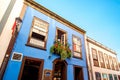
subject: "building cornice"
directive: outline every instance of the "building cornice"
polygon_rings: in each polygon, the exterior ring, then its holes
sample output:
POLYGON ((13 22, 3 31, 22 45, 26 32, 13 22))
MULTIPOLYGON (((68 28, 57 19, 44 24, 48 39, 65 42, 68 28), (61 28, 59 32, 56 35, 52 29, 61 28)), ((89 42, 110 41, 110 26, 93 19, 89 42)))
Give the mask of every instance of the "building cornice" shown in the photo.
POLYGON ((86 32, 86 31, 77 26, 63 18, 55 13, 44 7, 36 2, 32 0, 24 0, 24 4, 25 4, 32 7, 33 8, 39 11, 52 18, 67 26, 83 34, 87 33, 86 32))
POLYGON ((98 42, 94 40, 89 37, 87 37, 87 42, 89 42, 103 49, 108 51, 109 52, 113 53, 113 54, 117 55, 117 53, 111 49, 98 42))

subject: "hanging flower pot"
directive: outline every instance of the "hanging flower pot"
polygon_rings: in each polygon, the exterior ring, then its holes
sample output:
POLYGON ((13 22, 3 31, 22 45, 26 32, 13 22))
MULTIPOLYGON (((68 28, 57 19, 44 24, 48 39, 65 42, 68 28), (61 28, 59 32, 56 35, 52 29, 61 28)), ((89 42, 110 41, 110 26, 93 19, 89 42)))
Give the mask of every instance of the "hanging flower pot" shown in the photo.
POLYGON ((70 45, 67 43, 64 45, 62 45, 59 41, 55 41, 53 46, 51 46, 50 51, 51 54, 56 54, 60 56, 61 60, 65 60, 67 58, 71 58, 72 54, 70 48, 69 49, 70 45))

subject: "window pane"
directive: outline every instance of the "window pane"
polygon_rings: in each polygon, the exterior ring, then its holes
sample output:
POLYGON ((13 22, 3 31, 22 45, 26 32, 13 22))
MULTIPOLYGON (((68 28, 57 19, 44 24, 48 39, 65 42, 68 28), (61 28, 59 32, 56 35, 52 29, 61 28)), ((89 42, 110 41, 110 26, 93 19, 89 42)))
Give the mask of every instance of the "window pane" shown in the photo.
POLYGON ((38 34, 34 32, 33 31, 32 36, 35 40, 36 39, 43 41, 44 41, 45 37, 45 36, 38 34))
POLYGON ((66 37, 66 33, 60 30, 57 30, 57 41, 61 42, 61 44, 65 45, 66 41, 65 43, 66 37))
POLYGON ((36 26, 34 26, 34 28, 44 32, 46 32, 48 31, 44 28, 36 26))
POLYGON ((113 80, 112 74, 109 74, 109 80, 113 80))
POLYGON ((74 56, 78 57, 82 57, 82 55, 80 53, 76 52, 74 52, 74 56))
POLYGON ((107 79, 107 74, 102 74, 103 80, 107 80, 108 78, 107 79))
POLYGON ((45 43, 45 42, 32 38, 30 39, 30 43, 37 46, 44 47, 45 43))
POLYGON ((81 45, 81 41, 79 37, 73 36, 73 53, 75 57, 82 57, 81 45))
POLYGON ((92 51, 93 59, 98 60, 97 53, 96 49, 93 49, 92 47, 92 51))
POLYGON ((40 34, 44 36, 46 36, 47 33, 40 31, 34 28, 33 29, 32 33, 33 32, 34 32, 38 34, 40 34))
POLYGON ((114 80, 118 80, 117 77, 117 75, 114 75, 114 80))
POLYGON ((101 74, 99 72, 95 72, 96 80, 101 80, 101 74))
POLYGON ((103 53, 100 51, 98 51, 99 55, 100 62, 104 63, 103 62, 103 53))

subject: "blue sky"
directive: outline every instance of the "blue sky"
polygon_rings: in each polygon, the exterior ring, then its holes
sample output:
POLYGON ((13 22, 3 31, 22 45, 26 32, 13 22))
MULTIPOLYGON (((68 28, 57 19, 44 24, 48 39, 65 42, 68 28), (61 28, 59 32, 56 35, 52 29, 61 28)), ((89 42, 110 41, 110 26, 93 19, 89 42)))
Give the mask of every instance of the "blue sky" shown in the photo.
POLYGON ((86 31, 87 31, 87 36, 88 36, 97 41, 112 49, 117 52, 119 61, 120 61, 120 0, 35 0, 35 1, 52 11, 69 21, 78 26, 86 31))

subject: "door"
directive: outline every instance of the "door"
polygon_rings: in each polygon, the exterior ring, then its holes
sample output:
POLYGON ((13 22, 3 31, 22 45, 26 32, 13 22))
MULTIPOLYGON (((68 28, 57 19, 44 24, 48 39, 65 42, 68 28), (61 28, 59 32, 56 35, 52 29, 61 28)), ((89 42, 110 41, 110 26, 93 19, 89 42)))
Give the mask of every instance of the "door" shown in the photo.
POLYGON ((74 80, 84 80, 83 77, 83 72, 82 68, 78 66, 74 66, 74 80))
POLYGON ((24 57, 21 69, 19 77, 19 80, 41 80, 42 78, 43 64, 43 60, 38 59, 34 58, 32 58, 24 57))
POLYGON ((55 60, 53 64, 53 80, 67 80, 67 65, 66 61, 60 60, 55 60))

